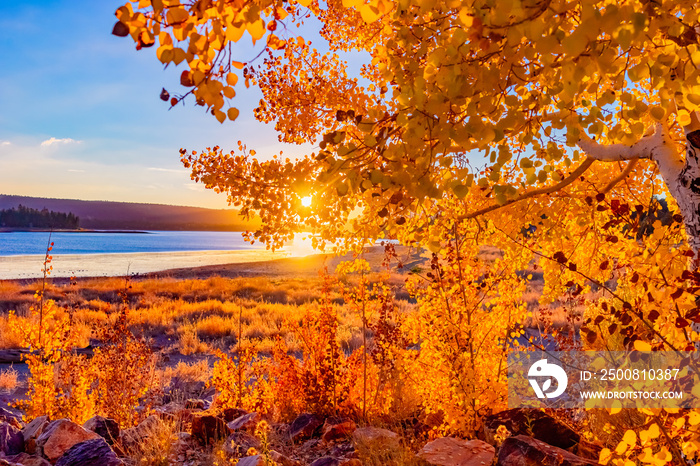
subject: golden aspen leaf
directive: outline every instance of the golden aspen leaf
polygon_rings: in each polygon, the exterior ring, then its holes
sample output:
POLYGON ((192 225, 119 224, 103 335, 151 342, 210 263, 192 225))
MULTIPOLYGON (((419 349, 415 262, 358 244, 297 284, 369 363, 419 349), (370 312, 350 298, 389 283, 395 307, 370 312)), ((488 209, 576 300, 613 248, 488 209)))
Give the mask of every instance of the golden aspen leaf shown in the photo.
POLYGON ((655 120, 660 121, 664 120, 666 116, 666 114, 665 110, 661 107, 657 106, 652 106, 649 111, 651 115, 655 120))
POLYGON ((629 446, 628 445, 626 442, 623 441, 619 443, 615 449, 615 453, 619 455, 620 455, 624 454, 627 450, 629 446))
POLYGON ((235 97, 236 94, 234 89, 232 88, 234 87, 227 86, 223 88, 223 93, 226 97, 230 99, 234 97, 235 97))
POLYGON ((180 63, 185 60, 186 56, 186 52, 183 49, 179 48, 176 48, 172 49, 173 54, 172 56, 172 60, 176 65, 180 63))
POLYGON ((223 112, 219 110, 216 110, 214 113, 216 119, 221 123, 223 123, 224 122, 226 118, 226 114, 223 112))
POLYGON ((470 28, 473 25, 474 21, 474 17, 472 13, 471 9, 465 7, 460 10, 459 14, 459 18, 462 23, 466 28, 470 28))
POLYGON ((189 18, 189 13, 183 8, 180 7, 176 8, 171 8, 167 10, 166 17, 167 20, 170 25, 177 24, 181 23, 185 21, 189 18))
POLYGON ((635 350, 640 351, 651 351, 652 348, 650 344, 644 341, 640 340, 635 340, 634 345, 635 350))
POLYGON ((603 465, 607 465, 612 458, 612 454, 613 454, 611 450, 607 448, 603 448, 600 453, 599 456, 599 462, 603 465))
POLYGON ((622 440, 630 446, 632 446, 636 445, 637 441, 637 436, 634 430, 627 430, 624 435, 622 440))
POLYGON ((232 60, 231 65, 238 69, 242 69, 245 67, 245 63, 244 63, 237 61, 233 61, 232 60))
POLYGON ((228 25, 230 26, 226 27, 225 34, 226 39, 231 42, 238 42, 242 36, 245 31, 245 27, 236 27, 232 25, 228 25))
POLYGON ((238 80, 238 76, 234 73, 228 73, 226 77, 226 81, 230 86, 234 86, 237 84, 238 80))
POLYGON ((227 113, 228 117, 231 121, 235 121, 238 117, 239 115, 239 111, 237 108, 233 107, 232 107, 228 109, 227 113))
POLYGON ((298 3, 304 7, 308 7, 312 2, 314 0, 296 0, 298 3))
POLYGON ((380 14, 379 10, 374 6, 370 4, 364 4, 359 7, 359 11, 364 22, 371 23, 375 21, 379 18, 380 14))
POLYGON ((678 121, 681 126, 686 126, 690 125, 691 120, 690 115, 688 111, 684 109, 682 109, 678 111, 677 118, 678 121))
POLYGON ((266 30, 265 27, 265 22, 261 19, 247 24, 246 29, 250 34, 253 40, 258 40, 264 36, 266 30))

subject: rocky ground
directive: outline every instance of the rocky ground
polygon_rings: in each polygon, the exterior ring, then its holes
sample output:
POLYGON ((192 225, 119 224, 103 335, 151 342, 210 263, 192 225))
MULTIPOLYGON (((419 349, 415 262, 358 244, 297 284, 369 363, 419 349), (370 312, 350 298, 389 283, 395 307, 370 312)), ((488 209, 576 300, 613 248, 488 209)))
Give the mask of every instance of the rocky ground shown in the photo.
POLYGON ((534 465, 580 466, 595 465, 601 448, 584 440, 572 428, 542 410, 508 410, 487 418, 477 438, 465 439, 446 437, 425 441, 421 445, 409 447, 409 440, 415 441, 419 424, 401 430, 359 425, 354 419, 322 417, 312 414, 300 414, 293 422, 286 424, 269 424, 256 413, 233 409, 216 410, 215 393, 203 393, 203 398, 171 402, 172 392, 164 397, 164 404, 156 408, 151 415, 133 428, 120 429, 115 421, 97 416, 80 425, 68 419, 50 420, 43 416, 26 423, 21 420, 21 413, 10 408, 0 408, 0 466, 90 466, 147 465, 329 466, 396 465, 475 466, 490 465, 511 466, 534 465))

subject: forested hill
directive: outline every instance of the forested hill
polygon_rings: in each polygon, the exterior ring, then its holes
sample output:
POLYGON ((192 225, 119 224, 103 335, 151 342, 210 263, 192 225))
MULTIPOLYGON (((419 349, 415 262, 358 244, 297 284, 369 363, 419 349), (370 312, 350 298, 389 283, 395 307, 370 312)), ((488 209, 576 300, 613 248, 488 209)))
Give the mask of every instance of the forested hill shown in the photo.
POLYGON ((0 210, 16 208, 20 205, 33 209, 63 212, 69 212, 80 218, 80 227, 87 229, 126 230, 203 230, 226 231, 241 231, 254 228, 255 224, 245 222, 234 209, 214 209, 156 204, 115 202, 107 201, 89 201, 62 199, 40 198, 0 194, 0 210))

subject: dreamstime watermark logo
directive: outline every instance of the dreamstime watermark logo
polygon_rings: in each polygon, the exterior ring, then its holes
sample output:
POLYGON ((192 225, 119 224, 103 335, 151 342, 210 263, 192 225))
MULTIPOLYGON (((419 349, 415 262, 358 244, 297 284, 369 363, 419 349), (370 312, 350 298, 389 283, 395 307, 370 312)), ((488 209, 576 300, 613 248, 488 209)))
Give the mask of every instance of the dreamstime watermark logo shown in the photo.
POLYGON ((533 363, 528 372, 528 379, 530 384, 535 392, 536 396, 541 399, 545 398, 555 398, 563 394, 567 387, 568 381, 568 377, 563 368, 556 364, 552 364, 548 363, 546 358, 533 363), (555 379, 557 383, 556 389, 550 391, 552 384, 552 379, 555 379), (537 378, 542 378, 547 377, 540 388, 537 378))

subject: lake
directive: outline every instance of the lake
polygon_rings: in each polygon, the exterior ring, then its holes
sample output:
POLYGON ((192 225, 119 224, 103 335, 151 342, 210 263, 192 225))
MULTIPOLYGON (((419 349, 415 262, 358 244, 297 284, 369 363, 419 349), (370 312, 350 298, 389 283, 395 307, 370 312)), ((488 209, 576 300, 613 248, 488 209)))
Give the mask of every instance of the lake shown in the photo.
MULTIPOLYGON (((281 251, 272 253, 259 244, 251 245, 243 240, 240 232, 154 231, 146 233, 81 233, 55 232, 50 236, 54 245, 51 277, 121 276, 126 273, 137 274, 173 269, 233 263, 258 262, 292 256, 302 256, 313 253, 309 240, 300 235, 281 251)), ((0 237, 0 279, 25 279, 42 277, 41 267, 49 238, 49 232, 1 232, 0 237)))
MULTIPOLYGON (((82 232, 55 232, 51 234, 51 241, 54 242, 53 255, 70 254, 140 253, 149 252, 204 251, 214 250, 225 251, 247 250, 265 248, 259 245, 251 245, 243 240, 240 232, 176 231, 151 231, 143 233, 124 233, 110 232, 104 233, 82 232)), ((1 232, 0 237, 0 256, 33 255, 45 255, 49 232, 1 232)))

